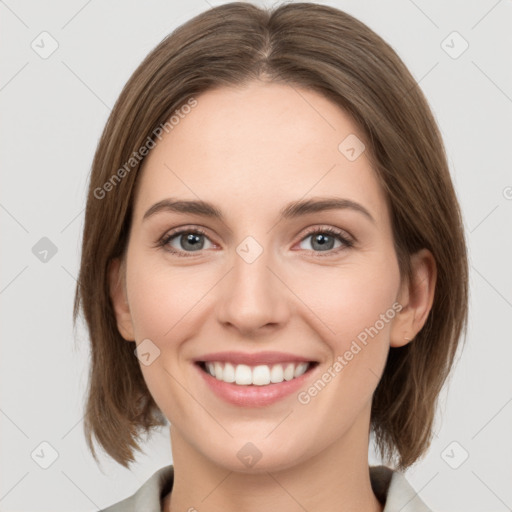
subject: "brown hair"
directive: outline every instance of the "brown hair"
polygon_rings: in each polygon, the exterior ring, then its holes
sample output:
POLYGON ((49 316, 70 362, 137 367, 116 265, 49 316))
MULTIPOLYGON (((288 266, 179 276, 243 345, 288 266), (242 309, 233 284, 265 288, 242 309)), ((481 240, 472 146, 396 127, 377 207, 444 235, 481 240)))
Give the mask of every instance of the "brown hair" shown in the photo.
POLYGON ((391 347, 383 376, 373 396, 371 424, 380 454, 390 462, 396 456, 398 469, 405 469, 422 456, 430 445, 438 395, 451 369, 461 333, 467 329, 468 275, 466 248, 460 210, 452 184, 441 135, 423 93, 395 51, 366 25, 336 8, 308 3, 287 3, 269 11, 247 3, 236 2, 209 9, 177 28, 152 50, 129 79, 115 105, 105 127, 94 156, 87 199, 80 270, 73 315, 75 324, 81 306, 87 323, 91 345, 91 363, 84 429, 88 445, 97 461, 92 441, 92 434, 111 457, 127 468, 134 459, 134 449, 141 451, 136 439, 167 422, 146 387, 133 346, 119 334, 109 292, 108 266, 115 257, 123 258, 127 246, 136 180, 142 161, 129 161, 141 147, 155 140, 156 127, 163 125, 187 101, 214 87, 243 85, 254 79, 283 83, 319 92, 349 113, 364 135, 367 152, 389 203, 397 257, 402 277, 410 277, 410 256, 421 248, 430 249, 437 263, 437 280, 433 305, 425 325, 413 341, 402 347, 391 347))

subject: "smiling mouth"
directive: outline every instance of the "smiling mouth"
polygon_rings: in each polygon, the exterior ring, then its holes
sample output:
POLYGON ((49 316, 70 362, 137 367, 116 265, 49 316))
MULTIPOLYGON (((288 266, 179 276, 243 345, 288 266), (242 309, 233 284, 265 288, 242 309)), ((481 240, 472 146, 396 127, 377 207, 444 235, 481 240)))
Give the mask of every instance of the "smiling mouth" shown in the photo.
POLYGON ((243 364, 233 364, 228 362, 214 361, 199 361, 195 363, 206 373, 218 380, 226 383, 230 383, 242 386, 267 386, 293 380, 305 374, 318 365, 318 362, 289 362, 281 364, 277 363, 270 365, 259 365, 251 366, 243 364))

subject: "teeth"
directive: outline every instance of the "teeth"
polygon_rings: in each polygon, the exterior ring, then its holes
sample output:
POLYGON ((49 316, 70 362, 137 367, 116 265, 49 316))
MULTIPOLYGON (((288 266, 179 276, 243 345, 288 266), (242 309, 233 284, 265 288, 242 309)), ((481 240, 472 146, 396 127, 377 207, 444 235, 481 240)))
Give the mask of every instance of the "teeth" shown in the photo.
POLYGON ((219 379, 222 380, 223 376, 223 366, 221 363, 217 362, 215 362, 214 365, 214 370, 216 377, 217 375, 219 379))
POLYGON ((308 363, 300 363, 300 364, 296 366, 294 373, 294 378, 298 377, 304 374, 308 368, 308 363))
POLYGON ((253 367, 244 364, 234 365, 230 363, 214 362, 206 362, 206 366, 207 372, 218 380, 239 385, 251 385, 264 386, 273 383, 280 383, 284 381, 289 381, 302 375, 306 372, 311 364, 306 362, 298 363, 291 363, 268 365, 260 365, 253 367))
POLYGON ((288 364, 284 370, 284 379, 287 381, 292 380, 294 376, 294 370, 295 368, 293 364, 291 363, 289 364, 288 364))
MULTIPOLYGON (((241 385, 248 385, 252 384, 252 375, 251 368, 246 365, 237 365, 235 369, 235 380, 236 384, 241 385)), ((219 375, 216 370, 215 376, 218 380, 222 380, 222 374, 219 375)), ((219 362, 215 364, 220 364, 219 362)), ((217 366, 216 369, 217 371, 217 366)))
POLYGON ((274 365, 271 370, 270 373, 270 381, 273 383, 279 383, 283 381, 284 379, 284 374, 283 367, 280 365, 274 365))
POLYGON ((266 385, 270 383, 270 370, 268 366, 264 365, 259 365, 261 366, 257 366, 253 369, 252 378, 252 383, 255 385, 266 385))
MULTIPOLYGON (((236 378, 235 374, 235 370, 234 366, 230 363, 226 363, 224 367, 223 374, 223 380, 226 382, 230 383, 235 382, 236 378)), ((213 374, 216 375, 217 373, 213 374)))

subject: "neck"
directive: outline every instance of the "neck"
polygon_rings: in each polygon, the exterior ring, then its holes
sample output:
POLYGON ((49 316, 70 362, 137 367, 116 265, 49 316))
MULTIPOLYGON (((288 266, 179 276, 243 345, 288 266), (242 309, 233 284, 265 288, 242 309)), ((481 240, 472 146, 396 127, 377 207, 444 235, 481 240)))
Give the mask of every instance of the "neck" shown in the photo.
POLYGON ((361 432, 367 432, 367 414, 363 414, 347 433, 319 453, 289 468, 275 471, 271 468, 252 473, 235 472, 217 465, 196 451, 175 428, 171 426, 171 443, 173 455, 174 475, 173 489, 164 502, 164 512, 190 511, 228 512, 243 510, 247 512, 258 512, 262 510, 279 510, 283 512, 297 512, 322 510, 322 512, 382 512, 383 507, 372 492, 368 462, 368 435, 361 437, 361 432))

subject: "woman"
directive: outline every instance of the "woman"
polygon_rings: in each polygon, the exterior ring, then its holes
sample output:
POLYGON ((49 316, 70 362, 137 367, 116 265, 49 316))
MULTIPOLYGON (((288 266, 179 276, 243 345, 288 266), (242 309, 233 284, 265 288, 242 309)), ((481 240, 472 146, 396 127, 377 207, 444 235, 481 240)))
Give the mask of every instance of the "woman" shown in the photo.
POLYGON ((401 473, 424 455, 430 443, 437 398, 448 375, 467 319, 467 258, 461 216, 439 131, 421 90, 392 48, 360 21, 334 8, 306 3, 284 4, 269 12, 247 3, 230 3, 206 11, 178 28, 150 53, 128 81, 106 125, 93 162, 85 220, 80 275, 73 316, 82 309, 90 332, 92 363, 84 430, 93 455, 92 435, 113 459, 128 468, 141 435, 169 422, 173 463, 154 474, 134 495, 106 509, 110 511, 155 510, 287 510, 429 511, 401 473), (368 444, 371 431, 387 465, 368 467, 368 444))

